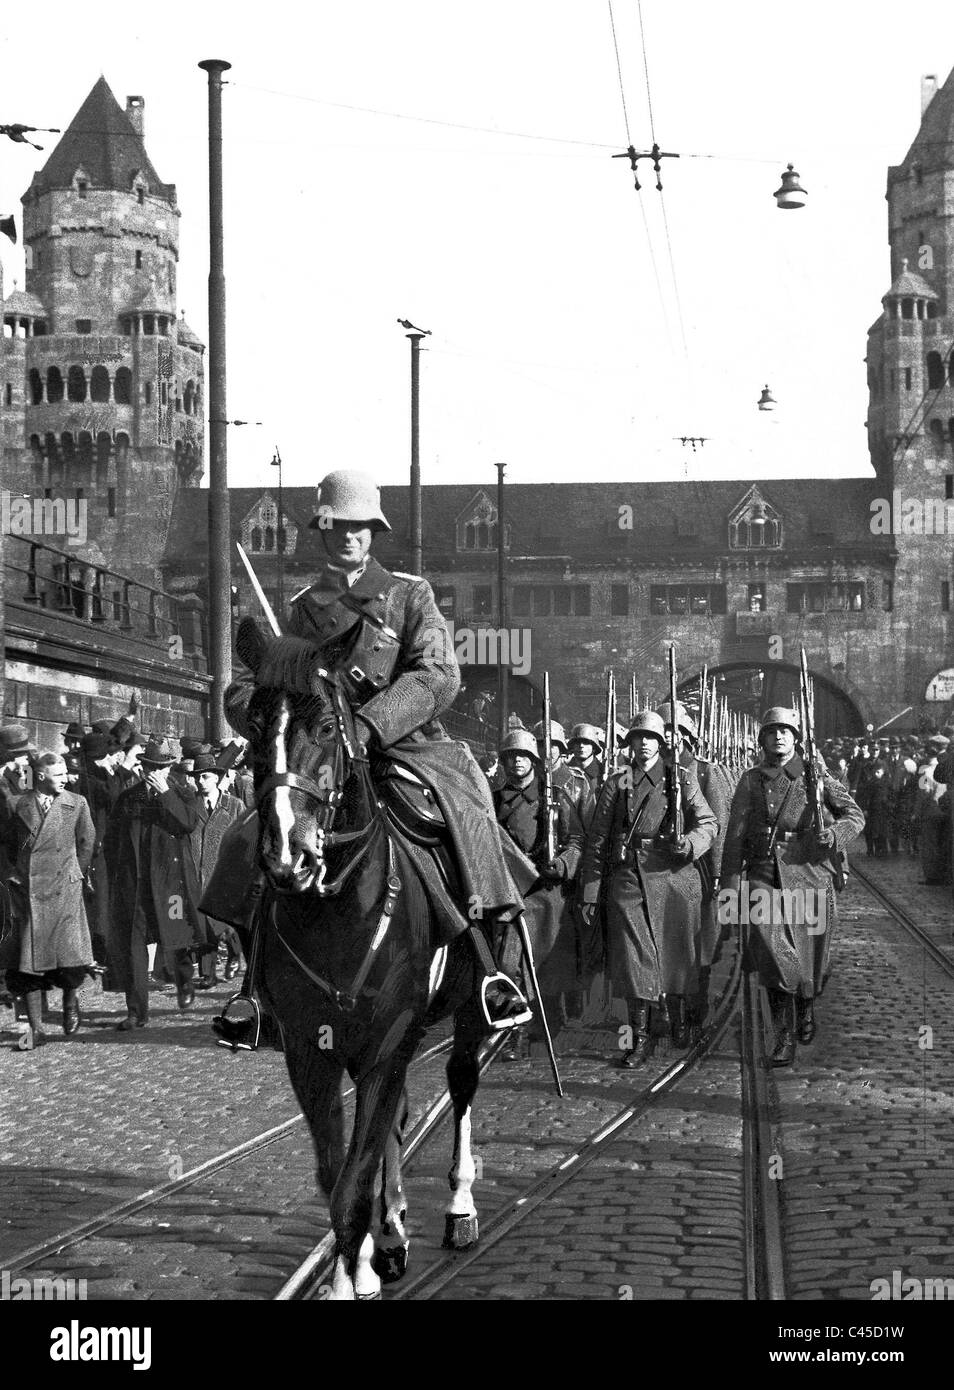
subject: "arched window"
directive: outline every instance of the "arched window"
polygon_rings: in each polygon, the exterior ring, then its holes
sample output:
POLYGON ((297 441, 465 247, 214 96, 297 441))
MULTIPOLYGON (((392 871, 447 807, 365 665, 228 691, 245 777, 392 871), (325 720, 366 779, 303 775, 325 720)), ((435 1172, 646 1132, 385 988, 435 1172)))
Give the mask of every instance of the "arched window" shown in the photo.
POLYGON ((465 548, 471 550, 476 548, 476 529, 473 523, 470 522, 465 525, 465 548))
POLYGON ((96 445, 96 461, 98 474, 104 475, 108 466, 112 443, 110 436, 107 432, 102 431, 97 434, 96 445))
POLYGON ((72 365, 68 370, 67 385, 67 395, 70 402, 82 402, 86 400, 87 390, 87 383, 85 374, 81 366, 72 365))
POLYGON ((168 317, 160 315, 158 319, 158 331, 161 336, 167 336, 168 332, 168 317))
POLYGON ((43 456, 43 451, 41 441, 39 435, 35 433, 30 436, 30 446, 34 468, 40 471, 42 470, 43 456))
POLYGON ((151 405, 153 397, 153 387, 151 382, 146 382, 144 385, 144 399, 146 405, 151 405))
POLYGON ((129 445, 129 436, 124 432, 120 432, 115 435, 116 458, 118 464, 125 464, 127 457, 129 445))
POLYGON ((766 524, 766 538, 765 542, 767 546, 776 547, 779 543, 779 524, 777 520, 769 520, 766 524))
POLYGON ((57 366, 51 365, 47 371, 47 402, 52 403, 62 402, 64 395, 64 384, 62 374, 57 366))
POLYGON ((75 454, 75 443, 73 434, 69 432, 64 432, 61 437, 61 443, 62 455, 65 465, 69 466, 74 462, 75 454))
POLYGON ((32 404, 40 404, 43 400, 43 380, 39 372, 36 368, 31 368, 29 375, 29 385, 32 404))
POLYGON ((79 432, 78 441, 78 461, 81 466, 86 467, 91 466, 93 458, 93 445, 92 436, 89 431, 83 431, 79 432))
POLYGON ((56 437, 52 432, 46 432, 44 439, 44 449, 48 463, 52 466, 59 461, 59 454, 56 437))
POLYGON ((482 551, 488 549, 488 527, 486 522, 481 521, 477 523, 476 534, 476 548, 482 551))
POLYGON ((761 519, 753 519, 750 523, 750 546, 754 548, 764 546, 764 521, 761 519))
POLYGON ((901 318, 907 320, 911 320, 914 316, 914 307, 912 299, 906 297, 901 299, 901 318))
POLYGON ((927 319, 931 320, 936 318, 938 313, 937 303, 933 301, 927 301, 927 319))
POLYGON ((90 398, 92 402, 103 403, 110 401, 110 381, 107 369, 101 365, 95 365, 92 371, 90 381, 90 398))
POLYGON ((261 528, 257 526, 253 526, 250 537, 251 541, 251 547, 253 552, 261 551, 262 547, 262 532, 261 528))
POLYGON ((193 410, 193 400, 195 388, 195 382, 191 379, 186 384, 184 395, 184 409, 186 414, 192 414, 193 410))
POLYGON ((275 550, 275 532, 273 526, 269 525, 265 527, 264 536, 264 549, 267 553, 275 550))
POLYGON ((113 385, 113 395, 115 403, 127 405, 131 404, 132 394, 132 379, 130 369, 124 366, 118 368, 115 374, 113 385))
POLYGON ((936 351, 932 351, 927 354, 927 371, 928 379, 927 384, 929 390, 939 390, 945 385, 945 375, 941 355, 936 351))
POLYGON ((155 317, 151 314, 145 314, 142 321, 143 327, 143 334, 149 336, 153 336, 155 332, 155 317))

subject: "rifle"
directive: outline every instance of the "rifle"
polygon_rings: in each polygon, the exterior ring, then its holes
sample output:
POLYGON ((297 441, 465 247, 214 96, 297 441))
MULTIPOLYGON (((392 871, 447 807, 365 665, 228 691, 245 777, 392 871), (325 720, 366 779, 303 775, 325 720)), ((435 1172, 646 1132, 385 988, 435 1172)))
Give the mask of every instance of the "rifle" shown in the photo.
POLYGON ((674 645, 669 647, 669 678, 672 767, 668 788, 669 816, 673 842, 683 839, 684 827, 679 757, 681 752, 681 740, 679 731, 676 698, 676 666, 674 645))
POLYGON ((698 727, 700 756, 708 757, 708 748, 706 738, 706 706, 707 684, 707 664, 705 664, 700 677, 698 727))
POLYGON ((820 835, 825 829, 823 810, 823 787, 817 769, 810 681, 805 650, 802 646, 800 653, 800 686, 799 695, 804 753, 804 767, 807 799, 812 811, 812 830, 820 835))
POLYGON ((551 742, 550 713, 549 672, 544 672, 543 714, 543 750, 542 801, 545 829, 545 852, 547 865, 551 865, 556 858, 557 850, 554 817, 555 808, 554 803, 551 757, 552 753, 551 742))
POLYGON ((604 785, 615 769, 615 728, 614 695, 614 680, 613 673, 610 669, 607 674, 605 709, 605 732, 603 753, 601 761, 601 767, 600 786, 604 785))

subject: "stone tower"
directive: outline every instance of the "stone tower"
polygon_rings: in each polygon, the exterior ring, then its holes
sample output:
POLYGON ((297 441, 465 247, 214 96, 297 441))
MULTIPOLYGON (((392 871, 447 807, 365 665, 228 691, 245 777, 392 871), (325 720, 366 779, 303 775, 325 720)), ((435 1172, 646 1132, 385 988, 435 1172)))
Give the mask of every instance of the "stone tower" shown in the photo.
POLYGON ((144 102, 140 96, 128 96, 125 112, 101 76, 23 197, 23 236, 26 254, 26 288, 9 295, 4 306, 4 477, 7 487, 32 495, 85 499, 88 540, 78 556, 155 584, 177 489, 197 485, 202 475, 204 381, 203 346, 176 312, 179 211, 174 186, 161 182, 143 143, 144 102))
POLYGON ((902 665, 894 688, 905 691, 905 703, 920 706, 929 681, 939 668, 954 666, 954 628, 951 615, 954 543, 954 71, 940 90, 922 88, 922 125, 902 163, 888 169, 887 192, 892 283, 883 298, 884 312, 869 331, 867 360, 869 393, 868 429, 871 456, 890 514, 896 561, 893 589, 886 597, 896 658, 902 665))

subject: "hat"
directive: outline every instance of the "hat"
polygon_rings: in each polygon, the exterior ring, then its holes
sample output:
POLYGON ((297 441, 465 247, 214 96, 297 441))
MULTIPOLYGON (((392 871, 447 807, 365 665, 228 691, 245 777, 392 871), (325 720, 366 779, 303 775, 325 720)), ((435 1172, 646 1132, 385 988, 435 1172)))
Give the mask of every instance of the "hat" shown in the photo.
POLYGON ((800 734, 800 723, 798 713, 794 710, 787 707, 777 706, 768 708, 762 717, 759 729, 759 738, 770 726, 779 725, 789 728, 797 738, 800 734))
POLYGON ((599 747, 604 747, 604 732, 601 728, 585 723, 578 723, 572 727, 569 737, 571 743, 576 740, 587 741, 599 747))
POLYGON ((114 721, 107 719, 95 721, 92 725, 92 732, 105 735, 111 735, 114 725, 114 721))
POLYGON ((83 754, 90 760, 94 761, 105 756, 114 749, 115 745, 106 734, 90 733, 83 737, 81 746, 83 754))
POLYGON ((625 742, 629 743, 637 734, 648 734, 656 737, 661 743, 665 742, 666 726, 658 713, 649 710, 645 710, 636 714, 626 732, 625 742))
POLYGON ((86 735, 86 727, 76 722, 70 722, 66 728, 63 735, 64 740, 80 740, 86 735))
POLYGON ((140 761, 144 766, 155 767, 170 767, 175 760, 168 743, 165 739, 158 741, 150 739, 140 757, 140 761))
POLYGON ((201 738, 194 736, 186 735, 182 735, 179 740, 181 752, 183 756, 191 756, 200 751, 206 751, 210 748, 201 738))
POLYGON ((508 752, 517 752, 524 753, 535 759, 539 759, 539 752, 536 738, 531 732, 525 729, 514 729, 506 735, 499 748, 499 753, 501 757, 508 752))
MULTIPOLYGON (((559 744, 566 752, 568 748, 565 730, 559 722, 551 719, 550 724, 550 745, 559 744)), ((542 743, 544 739, 544 724, 541 719, 534 727, 532 732, 538 743, 542 743)))
MULTIPOLYGON (((676 712, 678 728, 691 736, 694 740, 698 738, 697 724, 683 704, 676 700, 676 712)), ((664 721, 667 725, 671 724, 671 703, 667 701, 658 707, 656 712, 664 721)))
POLYGON ((933 734, 927 740, 928 747, 936 747, 940 749, 944 749, 948 747, 950 742, 949 738, 941 734, 933 734))
POLYGON ((349 469, 340 469, 327 474, 318 487, 318 512, 309 524, 309 529, 327 529, 329 521, 366 521, 371 523, 372 530, 392 530, 381 509, 380 490, 371 475, 359 470, 349 469))
POLYGON ((6 761, 21 755, 35 753, 37 750, 35 745, 30 741, 27 729, 23 725, 13 724, 0 727, 0 759, 6 761))
POLYGON ((223 771, 212 754, 207 752, 202 752, 195 755, 192 768, 187 770, 187 775, 195 777, 204 772, 214 772, 220 775, 223 771))

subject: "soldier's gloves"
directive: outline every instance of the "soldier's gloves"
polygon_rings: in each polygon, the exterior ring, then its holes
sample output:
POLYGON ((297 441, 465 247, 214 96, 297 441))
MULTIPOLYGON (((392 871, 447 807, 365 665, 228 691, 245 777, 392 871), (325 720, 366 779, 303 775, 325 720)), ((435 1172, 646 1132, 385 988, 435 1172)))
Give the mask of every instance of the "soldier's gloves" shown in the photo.
POLYGON ((367 762, 369 747, 373 744, 374 734, 371 728, 360 716, 356 716, 354 722, 355 732, 358 745, 355 756, 367 762))
POLYGON ((834 832, 829 826, 816 834, 816 843, 820 849, 831 849, 835 844, 835 836, 834 832))
POLYGON ((692 857, 692 846, 690 841, 684 836, 673 841, 671 848, 672 857, 681 862, 688 862, 692 857))
POLYGON ((308 640, 292 636, 286 636, 272 640, 263 656, 256 672, 256 685, 295 693, 309 693, 311 689, 310 678, 311 669, 319 654, 316 646, 308 640))

